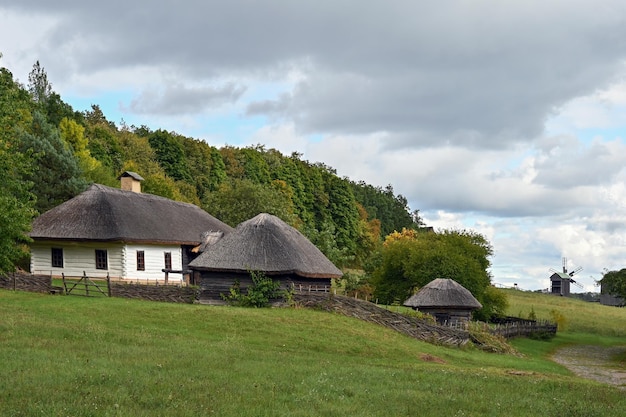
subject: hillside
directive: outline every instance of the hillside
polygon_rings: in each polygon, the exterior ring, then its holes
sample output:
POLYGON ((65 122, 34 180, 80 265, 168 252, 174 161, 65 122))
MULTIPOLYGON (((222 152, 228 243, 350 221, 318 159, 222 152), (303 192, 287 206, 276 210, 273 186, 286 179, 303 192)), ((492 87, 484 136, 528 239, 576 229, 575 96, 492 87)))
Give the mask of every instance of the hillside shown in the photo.
MULTIPOLYGON (((79 297, 42 295, 2 290, 0 300, 0 415, 141 415, 300 416, 341 415, 366 416, 433 415, 582 416, 621 416, 626 406, 626 397, 618 389, 576 378, 560 366, 544 358, 544 354, 575 338, 576 332, 549 342, 529 341, 516 344, 526 357, 490 354, 469 348, 462 349, 438 346, 419 341, 380 326, 330 313, 305 309, 250 309, 168 304, 111 298, 87 299, 79 297)), ((603 336, 604 343, 615 344, 624 339, 603 336)))
POLYGON ((511 290, 504 290, 510 303, 507 314, 520 317, 528 317, 532 310, 539 319, 547 319, 560 321, 560 330, 569 333, 583 333, 614 337, 626 337, 626 308, 611 307, 571 298, 554 296, 549 294, 511 290))

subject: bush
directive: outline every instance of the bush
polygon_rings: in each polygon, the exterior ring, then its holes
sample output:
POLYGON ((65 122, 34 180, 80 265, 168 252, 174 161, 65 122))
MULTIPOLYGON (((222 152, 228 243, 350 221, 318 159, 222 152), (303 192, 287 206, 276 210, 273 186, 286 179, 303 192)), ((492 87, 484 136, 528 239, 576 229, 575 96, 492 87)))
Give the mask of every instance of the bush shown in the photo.
POLYGON ((281 298, 280 281, 275 281, 268 277, 264 273, 257 271, 249 271, 253 284, 248 287, 245 295, 241 289, 240 282, 236 281, 229 291, 228 296, 221 296, 231 304, 246 307, 267 307, 272 299, 281 298))

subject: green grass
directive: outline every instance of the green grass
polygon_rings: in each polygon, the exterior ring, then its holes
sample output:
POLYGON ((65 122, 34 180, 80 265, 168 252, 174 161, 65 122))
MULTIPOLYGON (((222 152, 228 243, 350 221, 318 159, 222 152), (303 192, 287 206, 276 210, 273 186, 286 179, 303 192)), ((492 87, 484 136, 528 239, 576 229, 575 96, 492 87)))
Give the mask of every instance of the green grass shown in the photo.
POLYGON ((564 326, 561 330, 567 332, 592 334, 605 336, 626 337, 626 308, 617 308, 565 297, 555 296, 547 294, 509 290, 503 290, 507 295, 510 305, 506 314, 522 317, 527 317, 533 309, 538 319, 553 319, 552 311, 556 312, 564 318, 564 326))
MULTIPOLYGON (((180 416, 214 415, 225 416, 562 416, 621 416, 626 408, 626 395, 618 389, 574 377, 565 369, 545 358, 558 345, 577 342, 577 333, 566 332, 549 343, 520 339, 514 344, 526 357, 490 354, 470 348, 460 349, 430 345, 378 326, 334 314, 302 309, 251 309, 158 303, 134 300, 41 295, 0 290, 0 416, 148 416, 157 415, 180 416)), ((609 335, 600 337, 606 345, 625 340, 609 335)))

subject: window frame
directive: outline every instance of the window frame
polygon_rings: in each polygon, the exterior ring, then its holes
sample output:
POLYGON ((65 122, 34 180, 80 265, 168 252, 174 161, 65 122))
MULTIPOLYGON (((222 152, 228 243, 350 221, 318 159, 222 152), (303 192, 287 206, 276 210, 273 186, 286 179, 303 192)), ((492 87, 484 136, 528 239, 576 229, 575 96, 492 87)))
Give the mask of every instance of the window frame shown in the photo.
POLYGON ((63 248, 58 248, 52 247, 51 250, 51 266, 54 268, 64 268, 64 255, 63 248))
POLYGON ((96 269, 101 270, 108 270, 108 252, 107 250, 99 249, 95 249, 95 265, 96 269))
POLYGON ((168 270, 172 270, 172 253, 170 252, 164 252, 164 261, 165 269, 168 270))
POLYGON ((145 251, 143 250, 137 250, 136 253, 137 271, 145 271, 145 251))

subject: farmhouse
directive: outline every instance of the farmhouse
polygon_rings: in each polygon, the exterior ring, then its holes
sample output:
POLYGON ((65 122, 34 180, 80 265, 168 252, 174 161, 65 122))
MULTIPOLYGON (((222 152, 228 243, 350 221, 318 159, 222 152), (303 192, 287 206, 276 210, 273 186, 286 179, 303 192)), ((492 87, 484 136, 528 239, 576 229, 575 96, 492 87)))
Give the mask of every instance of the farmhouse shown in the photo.
POLYGON ((228 235, 233 229, 196 206, 141 192, 141 176, 132 172, 126 172, 120 176, 122 190, 94 183, 85 191, 74 198, 54 208, 35 219, 30 236, 33 240, 31 247, 31 272, 35 274, 49 274, 53 276, 82 276, 84 272, 90 277, 104 277, 109 276, 113 279, 159 280, 164 278, 163 269, 183 271, 187 269, 189 262, 198 255, 192 250, 202 243, 202 235, 212 231, 211 237, 228 235))
POLYGON ((470 320, 472 311, 482 308, 480 302, 464 287, 452 279, 435 279, 423 287, 415 294, 405 301, 404 305, 431 315, 441 324, 466 321, 470 320))
POLYGON ((230 288, 238 281, 243 290, 253 283, 249 271, 261 272, 275 280, 279 280, 283 289, 292 288, 298 291, 330 291, 331 279, 341 277, 342 273, 326 256, 301 233, 277 217, 266 213, 263 213, 238 225, 235 230, 214 244, 209 251, 204 252, 189 264, 201 286, 200 302, 215 304, 224 303, 220 294, 228 294, 230 288))

